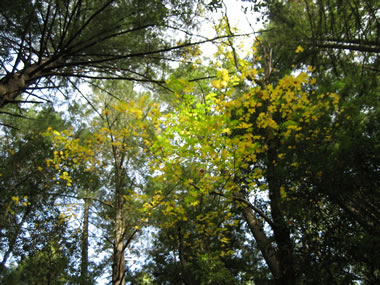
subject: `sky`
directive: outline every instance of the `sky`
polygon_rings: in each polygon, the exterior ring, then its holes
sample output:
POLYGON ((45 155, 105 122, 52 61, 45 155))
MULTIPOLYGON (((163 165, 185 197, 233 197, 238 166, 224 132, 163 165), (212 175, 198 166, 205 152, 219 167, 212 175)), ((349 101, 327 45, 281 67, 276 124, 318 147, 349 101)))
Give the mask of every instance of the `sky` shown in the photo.
MULTIPOLYGON (((213 13, 211 16, 211 21, 217 23, 220 18, 225 14, 227 15, 231 28, 237 28, 237 34, 251 34, 251 36, 240 38, 247 42, 247 46, 253 44, 254 32, 258 32, 258 30, 262 28, 262 25, 256 23, 256 18, 260 15, 249 10, 253 6, 249 1, 239 0, 224 0, 224 7, 217 12, 219 13, 213 13), (247 8, 247 14, 243 13, 243 8, 247 8)), ((200 34, 207 37, 211 38, 215 36, 214 26, 212 22, 205 22, 200 29, 200 34)), ((205 56, 211 56, 216 50, 216 49, 213 43, 208 43, 201 46, 202 52, 203 50, 205 56)))

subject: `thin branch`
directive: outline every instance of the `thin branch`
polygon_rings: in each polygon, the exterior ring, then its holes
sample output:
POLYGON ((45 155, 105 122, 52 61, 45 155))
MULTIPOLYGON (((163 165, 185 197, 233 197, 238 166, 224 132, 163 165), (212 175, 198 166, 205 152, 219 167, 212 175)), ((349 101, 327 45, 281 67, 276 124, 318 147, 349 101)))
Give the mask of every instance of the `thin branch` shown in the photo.
POLYGON ((165 83, 165 81, 161 80, 145 79, 141 79, 132 77, 118 76, 112 76, 92 75, 94 76, 89 75, 85 75, 68 73, 51 73, 51 75, 63 76, 72 77, 82 78, 91 79, 110 80, 123 80, 139 82, 145 82, 161 84, 165 83))
POLYGON ((144 57, 149 55, 163 53, 177 50, 192 46, 206 43, 214 41, 231 37, 235 37, 246 36, 250 34, 238 34, 236 35, 228 35, 218 36, 210 39, 194 42, 187 43, 179 45, 160 49, 151 51, 140 52, 136 53, 132 53, 124 55, 119 55, 111 56, 107 58, 90 61, 82 61, 67 63, 62 63, 61 65, 57 65, 51 68, 52 69, 62 68, 65 67, 82 65, 87 66, 91 66, 91 64, 95 64, 99 63, 108 62, 124 59, 136 57, 144 57))
POLYGON ((22 115, 8 112, 4 111, 0 111, 0 114, 4 114, 20 118, 26 119, 35 120, 34 118, 30 118, 22 115))
POLYGON ((114 246, 114 242, 109 238, 106 236, 104 236, 105 240, 109 242, 110 244, 114 246))
POLYGON ((179 31, 187 35, 192 36, 198 37, 200 38, 207 39, 207 37, 197 34, 190 33, 190 32, 180 28, 169 25, 165 25, 164 27, 175 30, 179 31))
POLYGON ((16 103, 14 104, 21 103, 27 103, 40 104, 45 103, 40 101, 22 100, 6 100, 7 103, 16 103))
POLYGON ((195 82, 203 80, 212 79, 216 78, 215 74, 214 76, 209 76, 197 78, 191 79, 187 81, 189 82, 195 82))
MULTIPOLYGON (((234 195, 233 199, 237 201, 241 202, 245 204, 258 214, 273 228, 274 226, 273 222, 270 219, 266 214, 254 205, 247 200, 239 197, 235 197, 234 195)), ((226 196, 224 194, 219 192, 214 191, 210 193, 216 195, 224 197, 226 196)))
MULTIPOLYGON (((233 54, 234 60, 234 64, 237 72, 241 72, 240 71, 238 63, 238 58, 237 53, 234 46, 232 41, 231 38, 228 38, 228 42, 233 54)), ((227 14, 227 7, 224 2, 223 5, 225 6, 225 10, 224 14, 225 14, 224 16, 226 20, 228 31, 229 34, 233 36, 234 35, 231 28, 227 14)))
MULTIPOLYGON (((49 37, 46 37, 46 34, 48 26, 48 21, 51 11, 52 1, 49 1, 48 5, 45 19, 43 21, 43 26, 42 31, 40 26, 39 24, 41 34, 39 52, 38 56, 40 60, 41 59, 46 46, 47 46, 48 38, 49 37), (45 37, 46 38, 46 42, 45 39, 45 37)), ((40 10, 41 18, 43 18, 43 15, 41 11, 40 10)), ((49 34, 51 31, 52 30, 49 30, 49 34)))
MULTIPOLYGON (((32 21, 33 17, 34 9, 35 11, 34 7, 32 7, 28 20, 27 24, 26 24, 22 33, 21 40, 21 41, 18 52, 17 53, 17 57, 14 64, 12 69, 12 73, 16 71, 18 64, 19 66, 20 61, 23 61, 23 56, 24 42, 25 42, 27 33, 32 21)), ((34 6, 38 3, 36 3, 32 6, 34 6)))
POLYGON ((92 197, 87 197, 89 196, 84 197, 74 196, 75 195, 60 194, 52 193, 48 192, 44 194, 46 194, 58 197, 70 198, 80 200, 87 199, 95 201, 100 203, 104 205, 105 206, 113 208, 113 205, 111 204, 109 204, 99 199, 92 197))
POLYGON ((5 123, 1 123, 0 121, 0 125, 4 126, 5 127, 11 128, 17 130, 21 130, 18 128, 5 123))
MULTIPOLYGON (((100 42, 103 42, 109 39, 120 36, 127 33, 134 32, 140 30, 145 29, 149 27, 153 27, 155 25, 151 24, 146 24, 148 25, 141 26, 136 28, 123 31, 109 35, 105 36, 105 37, 94 40, 86 45, 82 47, 80 47, 81 44, 86 43, 88 42, 86 41, 78 43, 78 48, 67 54, 64 55, 67 56, 71 56, 77 54, 77 53, 90 48, 94 46, 100 42)), ((105 33, 103 30, 102 35, 105 33)), ((70 47, 71 50, 74 47, 70 47)))
POLYGON ((368 46, 350 44, 330 43, 326 42, 328 43, 313 43, 312 45, 316 46, 319 48, 324 48, 339 49, 355 51, 364 52, 369 52, 380 53, 380 46, 368 46))
POLYGON ((91 107, 99 116, 103 121, 104 119, 104 117, 102 115, 87 97, 87 95, 86 97, 82 91, 81 93, 81 90, 69 79, 68 79, 69 81, 72 85, 81 95, 87 102, 91 107))
MULTIPOLYGON (((93 14, 82 26, 69 40, 67 44, 63 47, 63 51, 64 50, 69 47, 72 42, 73 41, 75 40, 90 23, 90 22, 106 9, 114 0, 110 0, 93 14)), ((80 5, 79 3, 78 7, 80 5)), ((81 2, 80 0, 79 2, 81 2)), ((76 18, 77 20, 77 17, 76 18)))
POLYGON ((123 251, 128 247, 135 235, 138 231, 136 228, 134 231, 125 243, 122 250, 123 251))
MULTIPOLYGON (((93 80, 89 80, 91 81, 85 81, 90 85, 91 85, 96 88, 97 88, 101 91, 105 93, 118 101, 121 101, 121 99, 113 94, 114 93, 109 92, 108 90, 97 84, 95 84, 93 80)), ((104 118, 101 119, 104 120, 104 118)))
POLYGON ((39 99, 49 103, 51 103, 53 102, 45 98, 42 98, 42 97, 35 94, 31 91, 25 90, 23 91, 29 95, 28 97, 31 96, 39 99))

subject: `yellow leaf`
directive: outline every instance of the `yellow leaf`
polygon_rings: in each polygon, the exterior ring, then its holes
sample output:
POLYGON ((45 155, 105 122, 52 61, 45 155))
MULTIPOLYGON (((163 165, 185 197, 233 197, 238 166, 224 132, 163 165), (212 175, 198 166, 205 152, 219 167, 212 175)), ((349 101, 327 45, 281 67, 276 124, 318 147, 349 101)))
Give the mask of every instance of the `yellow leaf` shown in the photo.
POLYGON ((229 134, 227 135, 231 134, 231 130, 228 128, 226 128, 222 130, 222 133, 229 134))
POLYGON ((197 199, 197 201, 195 201, 191 203, 190 202, 190 206, 196 206, 200 203, 197 199))
POLYGON ((247 128, 245 129, 252 127, 253 125, 254 124, 242 122, 239 126, 236 127, 239 128, 243 128, 241 129, 247 128))
POLYGON ((226 69, 222 68, 220 71, 220 73, 222 81, 228 82, 230 79, 228 71, 226 69))
POLYGON ((223 243, 228 243, 229 241, 229 239, 225 237, 223 237, 223 238, 219 240, 223 243))
POLYGON ((227 84, 225 84, 227 83, 220 80, 215 80, 211 82, 212 86, 220 90, 221 89, 225 87, 226 87, 227 84))
POLYGON ((282 199, 285 199, 287 196, 285 189, 282 185, 280 188, 280 194, 282 199))
POLYGON ((304 50, 302 46, 298 45, 297 50, 296 48, 296 53, 302 53, 304 50))
POLYGON ((19 197, 17 196, 12 196, 12 200, 15 201, 16 204, 20 203, 19 202, 19 197))

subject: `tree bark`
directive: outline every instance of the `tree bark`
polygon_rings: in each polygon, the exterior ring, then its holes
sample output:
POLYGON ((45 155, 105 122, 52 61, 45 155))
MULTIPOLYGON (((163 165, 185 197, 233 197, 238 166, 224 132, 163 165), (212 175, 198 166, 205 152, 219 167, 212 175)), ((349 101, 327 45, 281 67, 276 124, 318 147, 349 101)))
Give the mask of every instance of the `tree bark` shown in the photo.
MULTIPOLYGON (((114 210, 116 210, 115 223, 115 235, 113 255, 113 261, 112 284, 115 285, 125 285, 125 260, 124 249, 125 251, 124 242, 125 225, 122 213, 122 209, 118 208, 114 210)), ((117 200, 121 200, 118 197, 117 200)))
MULTIPOLYGON (((259 249, 262 253, 265 260, 272 274, 275 279, 279 278, 280 274, 279 263, 276 252, 271 243, 271 242, 264 232, 263 227, 261 221, 256 218, 255 214, 252 210, 248 205, 244 204, 245 205, 240 205, 243 215, 254 237, 259 249)), ((234 195, 238 198, 244 199, 243 195, 240 191, 234 195)))
POLYGON ((46 59, 40 63, 36 63, 26 67, 20 71, 14 73, 10 73, 0 80, 0 109, 9 103, 15 101, 18 96, 25 90, 29 87, 41 77, 46 76, 46 68, 48 68, 48 63, 49 59, 46 59))
POLYGON ((89 244, 88 239, 89 215, 89 199, 85 198, 84 201, 84 206, 83 227, 82 231, 81 250, 81 279, 80 284, 82 285, 86 285, 90 284, 90 283, 88 279, 88 248, 89 244))
POLYGON ((290 236, 290 231, 282 213, 281 206, 281 193, 280 191, 282 178, 276 167, 277 154, 276 150, 277 144, 272 142, 270 145, 268 152, 267 175, 272 219, 273 219, 273 227, 274 237, 278 247, 278 257, 280 273, 279 277, 276 280, 276 284, 280 284, 282 285, 287 284, 291 285, 296 284, 296 277, 294 265, 293 250, 293 245, 290 236))
MULTIPOLYGON (((113 145, 112 148, 114 160, 115 182, 114 202, 115 216, 114 230, 115 232, 113 255, 112 285, 125 285, 125 244, 124 239, 126 231, 125 218, 123 214, 123 199, 122 194, 123 182, 122 184, 123 178, 122 168, 123 162, 123 156, 121 152, 119 147, 113 145)), ((112 137, 112 142, 114 141, 112 137)))

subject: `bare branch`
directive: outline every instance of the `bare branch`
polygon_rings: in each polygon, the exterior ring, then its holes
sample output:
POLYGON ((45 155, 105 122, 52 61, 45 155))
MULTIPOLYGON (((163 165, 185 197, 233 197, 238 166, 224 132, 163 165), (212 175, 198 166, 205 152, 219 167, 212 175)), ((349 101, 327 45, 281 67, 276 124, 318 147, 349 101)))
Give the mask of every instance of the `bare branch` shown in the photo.
POLYGON ((4 126, 5 127, 11 128, 17 130, 19 130, 19 128, 12 126, 8 124, 2 123, 0 121, 0 125, 4 126))

